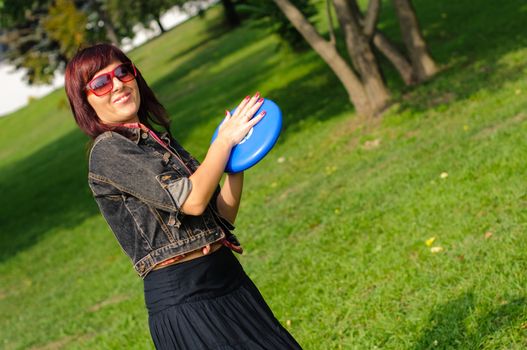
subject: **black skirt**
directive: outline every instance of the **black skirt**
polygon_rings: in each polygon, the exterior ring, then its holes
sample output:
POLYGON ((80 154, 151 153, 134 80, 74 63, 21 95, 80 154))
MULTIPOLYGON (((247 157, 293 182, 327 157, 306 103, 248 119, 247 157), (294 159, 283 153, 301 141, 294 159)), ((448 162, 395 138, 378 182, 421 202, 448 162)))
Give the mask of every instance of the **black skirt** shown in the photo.
POLYGON ((203 257, 151 271, 144 279, 145 302, 148 310, 150 332, 156 348, 169 350, 180 349, 196 350, 201 349, 274 350, 302 348, 275 317, 256 287, 246 274, 237 259, 228 248, 222 247, 217 251, 203 257))

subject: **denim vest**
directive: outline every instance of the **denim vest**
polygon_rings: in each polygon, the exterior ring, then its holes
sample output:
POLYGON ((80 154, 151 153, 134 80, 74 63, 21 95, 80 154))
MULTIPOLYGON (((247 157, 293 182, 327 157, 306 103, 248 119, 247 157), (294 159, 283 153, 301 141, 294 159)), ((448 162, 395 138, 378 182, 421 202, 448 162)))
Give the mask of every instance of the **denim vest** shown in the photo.
POLYGON ((239 246, 235 236, 229 231, 235 229, 229 221, 219 215, 216 200, 221 188, 217 187, 204 213, 198 216, 186 215, 179 210, 192 189, 192 184, 188 177, 199 167, 199 162, 181 147, 166 131, 158 135, 172 152, 164 148, 146 132, 139 129, 131 129, 132 136, 128 137, 112 131, 103 132, 95 140, 90 152, 88 182, 99 209, 122 248, 131 260, 136 271, 142 279, 159 263, 169 258, 195 250, 217 241, 226 240, 232 245, 239 246))

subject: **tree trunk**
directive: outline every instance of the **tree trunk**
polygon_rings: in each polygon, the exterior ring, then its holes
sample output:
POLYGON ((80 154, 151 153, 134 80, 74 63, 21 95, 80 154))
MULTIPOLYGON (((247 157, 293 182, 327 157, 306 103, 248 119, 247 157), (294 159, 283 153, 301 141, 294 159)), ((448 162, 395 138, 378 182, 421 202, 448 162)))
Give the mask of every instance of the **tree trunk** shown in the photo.
POLYGON ((415 75, 419 82, 426 81, 436 73, 437 73, 438 69, 434 61, 429 54, 427 48, 426 43, 421 33, 415 12, 410 1, 411 0, 393 0, 399 21, 402 37, 409 54, 410 59, 415 75))
POLYGON ((375 112, 380 111, 386 107, 390 98, 390 94, 383 80, 378 64, 367 37, 365 36, 359 21, 361 14, 354 12, 345 0, 333 0, 339 22, 344 34, 348 53, 353 62, 356 69, 359 73, 369 99, 375 112))
POLYGON ((406 57, 397 49, 381 31, 376 30, 373 37, 373 42, 376 48, 389 60, 399 73, 403 81, 407 85, 412 85, 417 82, 411 65, 408 61, 406 57))
POLYGON ((221 2, 224 8, 226 18, 228 23, 231 27, 235 27, 239 25, 240 25, 241 22, 232 0, 221 0, 221 2))
POLYGON ((288 0, 273 0, 289 20, 314 50, 315 50, 334 72, 345 88, 349 96, 350 100, 355 107, 358 114, 369 116, 373 115, 374 111, 364 88, 361 82, 343 58, 340 56, 335 47, 323 39, 313 26, 309 23, 303 14, 288 0))
MULTIPOLYGON (((364 19, 363 30, 366 37, 371 38, 375 31, 381 4, 379 0, 370 0, 369 2, 367 11, 364 19)), ((354 3, 357 9, 357 13, 360 14, 360 10, 354 0, 354 3)))
POLYGON ((119 46, 120 42, 115 28, 112 23, 109 16, 108 15, 105 10, 101 9, 99 6, 95 5, 95 8, 100 18, 104 23, 105 31, 106 29, 107 39, 112 43, 117 46, 119 46))
POLYGON ((166 29, 165 29, 160 21, 160 17, 156 15, 155 20, 158 26, 161 31, 161 35, 162 34, 166 32, 166 29))
POLYGON ((347 0, 348 4, 352 10, 359 14, 360 23, 363 28, 364 33, 368 39, 373 40, 373 43, 378 50, 389 60, 399 73, 403 81, 407 85, 412 85, 416 83, 416 79, 411 65, 407 58, 390 41, 381 31, 376 28, 376 24, 380 8, 380 0, 370 0, 366 16, 362 16, 361 12, 356 0, 347 0))

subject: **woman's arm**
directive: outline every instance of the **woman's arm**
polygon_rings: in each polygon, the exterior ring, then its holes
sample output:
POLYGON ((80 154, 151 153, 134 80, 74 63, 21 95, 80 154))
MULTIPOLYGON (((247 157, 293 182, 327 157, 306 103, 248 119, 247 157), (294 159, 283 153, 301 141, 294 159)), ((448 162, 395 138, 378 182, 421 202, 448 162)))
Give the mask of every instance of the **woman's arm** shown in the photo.
POLYGON ((240 171, 239 173, 229 174, 226 177, 224 184, 220 193, 217 198, 217 205, 219 213, 225 218, 232 224, 234 224, 238 211, 240 203, 243 187, 244 173, 240 171))
POLYGON ((191 215, 201 215, 206 208, 224 172, 232 147, 240 142, 247 134, 251 128, 263 118, 266 112, 263 112, 253 118, 254 113, 258 110, 263 102, 258 92, 254 97, 247 96, 240 104, 233 115, 226 111, 226 117, 219 129, 217 137, 210 147, 204 160, 195 172, 189 178, 192 184, 192 188, 190 193, 181 208, 184 213, 191 215))
POLYGON ((183 212, 190 215, 201 215, 205 209, 211 197, 223 174, 232 146, 228 141, 218 136, 210 147, 204 160, 194 173, 189 178, 192 184, 192 189, 186 200, 181 207, 183 212))

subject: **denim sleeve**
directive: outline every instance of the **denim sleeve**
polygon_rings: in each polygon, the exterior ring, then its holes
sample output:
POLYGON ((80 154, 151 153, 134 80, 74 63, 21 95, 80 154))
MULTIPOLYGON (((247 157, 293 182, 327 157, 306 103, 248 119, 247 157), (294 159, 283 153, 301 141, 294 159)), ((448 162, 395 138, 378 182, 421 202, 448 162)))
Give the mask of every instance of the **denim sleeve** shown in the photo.
POLYGON ((192 190, 192 184, 189 178, 174 170, 166 171, 159 160, 146 153, 137 145, 118 134, 109 132, 96 142, 90 153, 89 164, 89 184, 95 196, 107 195, 117 191, 129 194, 158 209, 178 212, 192 190))

